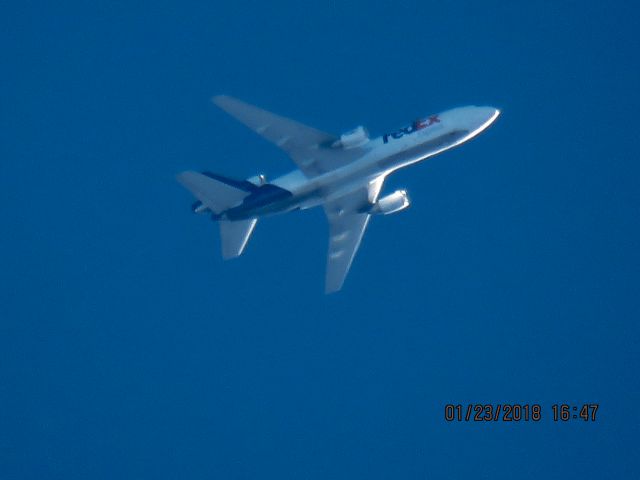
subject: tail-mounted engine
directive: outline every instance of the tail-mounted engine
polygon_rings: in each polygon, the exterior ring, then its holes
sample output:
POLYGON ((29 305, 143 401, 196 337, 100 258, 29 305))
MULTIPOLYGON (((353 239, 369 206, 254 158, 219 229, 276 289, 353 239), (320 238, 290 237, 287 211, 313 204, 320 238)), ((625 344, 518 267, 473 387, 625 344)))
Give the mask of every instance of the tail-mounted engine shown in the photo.
POLYGON ((386 215, 398 212, 407 208, 410 206, 410 201, 408 196, 406 190, 399 190, 380 199, 371 207, 370 212, 372 214, 379 214, 386 215))
POLYGON ((266 176, 263 174, 259 174, 252 177, 251 177, 246 180, 256 186, 261 186, 265 184, 266 182, 266 176))

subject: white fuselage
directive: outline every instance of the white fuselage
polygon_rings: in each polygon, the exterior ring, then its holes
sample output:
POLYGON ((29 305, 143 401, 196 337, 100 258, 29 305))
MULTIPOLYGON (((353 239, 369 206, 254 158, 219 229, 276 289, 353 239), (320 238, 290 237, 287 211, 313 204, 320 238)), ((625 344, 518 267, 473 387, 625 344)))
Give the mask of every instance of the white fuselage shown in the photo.
POLYGON ((494 122, 500 112, 492 107, 467 106, 450 110, 423 120, 419 124, 415 124, 371 140, 362 146, 366 151, 361 157, 341 167, 310 179, 297 169, 274 180, 272 184, 291 192, 291 196, 285 200, 262 206, 252 213, 258 216, 314 207, 353 190, 367 181, 371 182, 396 170, 421 161, 457 146, 476 136, 494 122))
POLYGON ((494 122, 500 113, 496 108, 470 106, 449 110, 440 114, 415 120, 412 124, 370 140, 363 126, 342 134, 339 138, 266 111, 228 96, 216 96, 213 102, 267 140, 282 148, 300 168, 267 183, 263 174, 241 181, 210 172, 184 171, 177 178, 198 200, 192 207, 193 212, 209 214, 219 224, 223 259, 235 258, 241 255, 260 217, 300 209, 323 206, 329 225, 329 241, 325 285, 325 292, 330 293, 341 289, 371 217, 375 215, 389 215, 406 209, 410 204, 407 192, 402 189, 380 197, 385 177, 396 170, 421 161, 457 146, 476 136, 494 122))

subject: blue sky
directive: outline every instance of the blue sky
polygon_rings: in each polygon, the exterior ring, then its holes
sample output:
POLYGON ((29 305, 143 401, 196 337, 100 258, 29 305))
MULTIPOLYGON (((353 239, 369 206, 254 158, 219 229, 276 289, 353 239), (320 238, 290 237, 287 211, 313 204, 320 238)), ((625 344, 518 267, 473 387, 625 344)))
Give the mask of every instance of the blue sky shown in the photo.
POLYGON ((639 327, 638 135, 634 128, 639 105, 638 8, 622 2, 411 2, 155 2, 18 2, 0 8, 2 56, 0 127, 0 212, 5 226, 0 241, 0 477, 5 478, 377 478, 637 478, 639 327), (208 100, 223 92, 336 134, 361 124, 377 135, 419 116, 466 104, 494 104, 504 112, 495 125, 471 143, 389 178, 385 191, 407 188, 414 204, 405 213, 373 219, 342 293, 322 295, 327 237, 326 221, 320 209, 264 219, 241 260, 222 263, 215 224, 190 214, 191 198, 174 179, 184 169, 205 169, 241 178, 264 172, 271 179, 293 167, 286 156, 219 111, 208 100), (541 403, 544 417, 540 423, 445 423, 445 403, 541 403), (555 423, 551 418, 551 403, 600 403, 596 423, 555 423))

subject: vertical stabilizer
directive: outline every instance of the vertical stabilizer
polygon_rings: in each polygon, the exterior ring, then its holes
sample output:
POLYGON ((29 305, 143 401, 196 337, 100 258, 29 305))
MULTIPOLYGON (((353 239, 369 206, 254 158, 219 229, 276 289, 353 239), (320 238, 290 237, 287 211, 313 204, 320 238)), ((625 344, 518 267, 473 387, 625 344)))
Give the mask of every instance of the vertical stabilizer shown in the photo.
POLYGON ((240 256, 243 252, 254 229, 257 222, 256 218, 238 221, 231 221, 223 220, 219 221, 222 250, 222 255, 225 260, 240 256))

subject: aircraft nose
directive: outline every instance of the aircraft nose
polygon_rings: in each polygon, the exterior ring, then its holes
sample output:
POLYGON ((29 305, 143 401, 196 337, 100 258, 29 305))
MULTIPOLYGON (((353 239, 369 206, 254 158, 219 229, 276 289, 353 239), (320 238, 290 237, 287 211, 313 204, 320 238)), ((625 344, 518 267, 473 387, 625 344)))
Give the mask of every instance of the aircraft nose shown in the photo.
POLYGON ((475 118, 476 123, 480 126, 488 126, 496 120, 500 113, 500 110, 496 108, 488 106, 483 106, 481 107, 476 107, 475 118))
POLYGON ((445 122, 453 127, 473 131, 486 128, 497 118, 500 113, 498 109, 488 106, 468 106, 453 109, 443 113, 441 116, 445 122))

